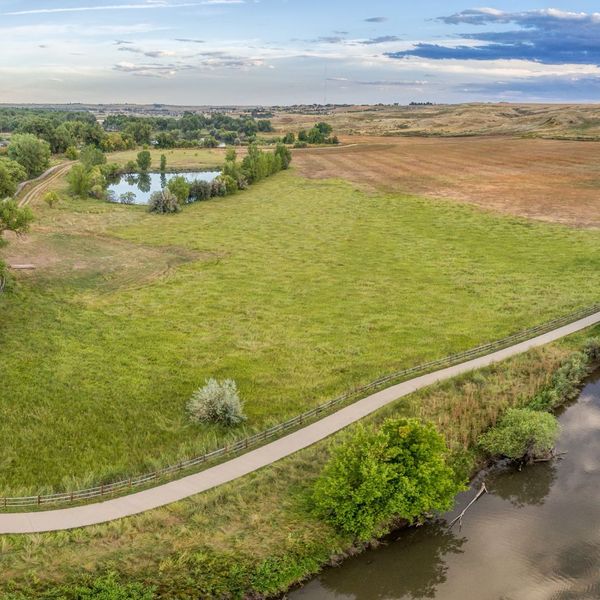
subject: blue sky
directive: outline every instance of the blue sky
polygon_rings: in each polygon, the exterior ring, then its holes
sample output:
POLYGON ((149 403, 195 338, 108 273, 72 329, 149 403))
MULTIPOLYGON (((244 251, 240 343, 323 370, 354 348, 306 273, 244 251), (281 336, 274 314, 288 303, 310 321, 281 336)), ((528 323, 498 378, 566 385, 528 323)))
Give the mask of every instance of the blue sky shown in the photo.
POLYGON ((0 0, 0 102, 158 102, 182 104, 285 104, 318 102, 359 103, 427 101, 444 102, 504 100, 517 101, 597 101, 600 88, 600 15, 598 3, 572 1, 549 5, 541 2, 507 1, 483 5, 457 1, 341 0, 0 0))

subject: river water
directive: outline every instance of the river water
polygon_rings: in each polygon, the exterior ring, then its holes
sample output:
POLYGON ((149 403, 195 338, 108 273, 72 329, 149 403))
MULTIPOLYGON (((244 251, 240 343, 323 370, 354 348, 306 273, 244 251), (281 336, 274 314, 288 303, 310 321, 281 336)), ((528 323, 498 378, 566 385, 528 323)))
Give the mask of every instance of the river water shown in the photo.
POLYGON ((327 569, 304 587, 289 594, 291 600, 397 600, 426 598, 448 600, 600 600, 600 372, 583 389, 578 402, 564 410, 560 417, 562 429, 557 450, 566 453, 562 460, 530 466, 519 472, 513 469, 499 470, 485 478, 490 494, 482 496, 466 513, 461 531, 457 526, 449 531, 448 524, 474 496, 481 483, 475 482, 473 488, 459 497, 455 510, 431 524, 397 533, 384 546, 347 560, 340 567, 327 569))

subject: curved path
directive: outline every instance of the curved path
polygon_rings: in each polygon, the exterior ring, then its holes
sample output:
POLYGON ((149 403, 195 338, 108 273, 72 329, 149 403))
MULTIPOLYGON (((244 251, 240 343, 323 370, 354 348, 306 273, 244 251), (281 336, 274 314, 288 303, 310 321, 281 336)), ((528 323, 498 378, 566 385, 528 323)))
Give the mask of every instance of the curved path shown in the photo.
POLYGON ((473 370, 481 368, 579 331, 600 322, 600 311, 592 315, 550 332, 488 355, 409 380, 373 394, 314 423, 257 449, 198 473, 146 490, 126 496, 88 505, 40 512, 0 514, 0 534, 31 533, 64 530, 97 524, 141 513, 194 495, 231 481, 275 462, 323 439, 390 403, 419 389, 473 370))
POLYGON ((37 194, 47 189, 51 183, 65 174, 71 167, 74 163, 74 161, 70 161, 56 165, 50 168, 38 177, 34 179, 23 182, 18 186, 17 191, 15 195, 18 196, 26 186, 32 184, 32 187, 26 191, 20 199, 18 203, 20 207, 27 205, 37 194))

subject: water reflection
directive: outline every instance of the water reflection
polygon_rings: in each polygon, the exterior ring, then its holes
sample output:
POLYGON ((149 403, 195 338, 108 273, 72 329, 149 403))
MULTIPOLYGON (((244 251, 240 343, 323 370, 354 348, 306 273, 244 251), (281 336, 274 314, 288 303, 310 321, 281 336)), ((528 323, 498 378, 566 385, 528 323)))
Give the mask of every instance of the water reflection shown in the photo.
POLYGON ((520 472, 511 467, 499 473, 493 475, 486 480, 486 487, 490 493, 510 502, 514 507, 521 508, 527 506, 541 506, 548 495, 557 477, 557 471, 554 463, 541 463, 528 466, 526 477, 520 472))
POLYGON ((111 201, 126 204, 147 204, 149 200, 151 193, 165 188, 169 180, 176 176, 183 176, 189 181, 200 180, 210 182, 221 173, 217 171, 199 171, 197 172, 167 173, 149 173, 129 174, 118 177, 108 185, 108 197, 111 201))
POLYGON ((352 598, 356 600, 365 600, 375 598, 407 597, 416 599, 435 598, 437 587, 446 580, 447 572, 446 556, 460 552, 466 540, 448 529, 445 521, 439 521, 416 529, 408 530, 399 534, 392 544, 378 549, 376 553, 376 561, 365 565, 363 561, 349 562, 349 569, 340 569, 331 571, 332 577, 323 582, 323 591, 329 593, 321 598, 352 598), (398 564, 405 560, 421 565, 421 568, 408 571, 398 569, 398 564), (389 573, 385 578, 377 575, 382 571, 389 573), (398 547, 403 549, 398 553, 398 547))
POLYGON ((446 525, 473 497, 475 490, 460 496, 456 509, 432 525, 401 533, 387 546, 348 560, 338 568, 329 569, 302 589, 291 593, 289 597, 296 600, 413 600, 421 598, 434 598, 446 600, 598 600, 600 596, 600 377, 596 377, 583 390, 578 402, 564 411, 560 418, 562 429, 557 450, 565 452, 563 460, 526 467, 521 471, 505 469, 485 478, 489 493, 469 509, 460 532, 449 532, 446 525))

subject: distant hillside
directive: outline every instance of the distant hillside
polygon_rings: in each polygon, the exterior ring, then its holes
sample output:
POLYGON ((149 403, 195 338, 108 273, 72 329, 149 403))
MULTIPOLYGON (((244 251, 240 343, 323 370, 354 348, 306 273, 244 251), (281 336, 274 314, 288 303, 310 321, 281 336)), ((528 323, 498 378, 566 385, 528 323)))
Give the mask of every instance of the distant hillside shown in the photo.
MULTIPOLYGON (((600 105, 512 104, 480 104, 413 106, 359 106, 335 109, 326 117, 333 125, 337 133, 349 135, 426 136, 445 136, 512 135, 560 139, 600 140, 600 105)), ((280 127, 307 126, 314 121, 314 116, 291 115, 281 113, 274 123, 280 127)))

